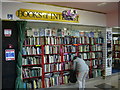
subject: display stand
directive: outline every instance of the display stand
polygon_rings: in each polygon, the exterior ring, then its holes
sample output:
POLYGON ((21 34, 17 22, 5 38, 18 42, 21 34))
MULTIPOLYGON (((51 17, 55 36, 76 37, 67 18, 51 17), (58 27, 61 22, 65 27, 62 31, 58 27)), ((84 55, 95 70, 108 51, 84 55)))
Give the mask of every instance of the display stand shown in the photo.
POLYGON ((120 67, 119 69, 120 63, 120 35, 118 31, 116 34, 113 34, 113 62, 112 67, 113 65, 113 72, 112 70, 113 73, 120 72, 120 67))
POLYGON ((112 55, 110 55, 110 52, 112 52, 112 28, 106 28, 106 29, 103 33, 104 39, 105 40, 104 43, 103 47, 104 45, 103 50, 103 54, 104 68, 105 72, 104 75, 107 76, 111 75, 112 73, 112 55))

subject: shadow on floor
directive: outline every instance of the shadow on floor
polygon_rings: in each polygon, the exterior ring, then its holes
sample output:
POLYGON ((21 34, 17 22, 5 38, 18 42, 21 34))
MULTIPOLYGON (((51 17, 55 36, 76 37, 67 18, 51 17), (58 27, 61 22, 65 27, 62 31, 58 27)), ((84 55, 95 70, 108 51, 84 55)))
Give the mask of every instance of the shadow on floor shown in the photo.
POLYGON ((115 88, 116 87, 105 83, 101 83, 103 84, 95 85, 95 87, 105 90, 118 90, 115 88))

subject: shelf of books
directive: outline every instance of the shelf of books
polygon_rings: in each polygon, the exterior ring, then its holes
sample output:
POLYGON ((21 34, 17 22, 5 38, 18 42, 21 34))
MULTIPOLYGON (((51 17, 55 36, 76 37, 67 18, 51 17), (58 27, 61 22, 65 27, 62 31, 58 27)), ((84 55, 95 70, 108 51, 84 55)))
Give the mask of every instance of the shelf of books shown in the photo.
POLYGON ((120 38, 118 37, 113 37, 113 68, 118 69, 118 68, 120 64, 120 38))
POLYGON ((99 37, 100 32, 97 32, 97 37, 96 37, 94 32, 80 32, 80 30, 69 30, 65 31, 61 29, 54 30, 48 28, 39 30, 34 28, 32 28, 26 30, 26 35, 23 46, 22 65, 22 77, 26 88, 47 88, 51 87, 55 85, 59 85, 69 83, 69 70, 72 69, 73 61, 73 57, 77 55, 81 55, 82 57, 86 62, 89 66, 90 70, 89 74, 89 78, 94 78, 100 76, 101 76, 101 72, 103 63, 103 57, 102 59, 103 53, 102 49, 104 40, 100 35, 99 37))

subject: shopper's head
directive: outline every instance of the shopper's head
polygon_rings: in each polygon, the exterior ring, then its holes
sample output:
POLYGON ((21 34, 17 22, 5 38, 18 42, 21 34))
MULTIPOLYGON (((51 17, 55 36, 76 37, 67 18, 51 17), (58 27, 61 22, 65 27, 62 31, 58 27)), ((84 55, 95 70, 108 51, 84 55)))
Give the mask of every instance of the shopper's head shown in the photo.
POLYGON ((74 56, 73 59, 74 60, 78 58, 82 58, 79 56, 74 56))

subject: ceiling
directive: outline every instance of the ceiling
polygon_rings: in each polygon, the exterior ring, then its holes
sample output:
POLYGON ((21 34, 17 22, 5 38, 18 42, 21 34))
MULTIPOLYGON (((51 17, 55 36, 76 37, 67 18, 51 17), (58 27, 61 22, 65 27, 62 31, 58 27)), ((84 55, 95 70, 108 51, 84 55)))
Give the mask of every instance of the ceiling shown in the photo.
POLYGON ((38 3, 41 4, 39 3, 44 3, 50 5, 54 5, 67 7, 79 9, 83 10, 92 11, 100 12, 104 13, 108 13, 117 11, 118 13, 117 8, 118 10, 118 3, 120 0, 2 0, 2 2, 13 2, 11 1, 16 2, 16 1, 21 2, 33 2, 33 1, 38 3))
POLYGON ((105 2, 107 3, 101 2, 44 2, 42 3, 55 5, 62 6, 63 6, 75 8, 83 10, 94 11, 98 12, 107 13, 114 12, 118 10, 118 3, 116 2, 105 2))

